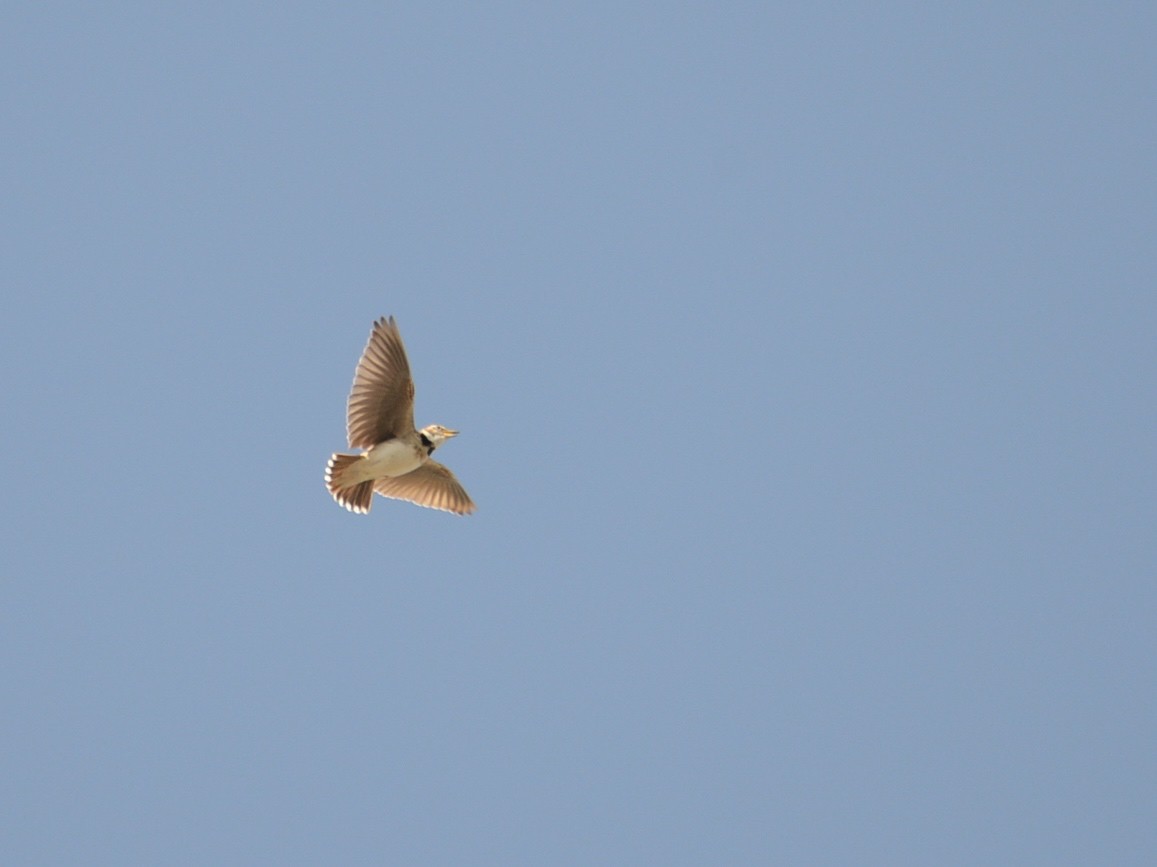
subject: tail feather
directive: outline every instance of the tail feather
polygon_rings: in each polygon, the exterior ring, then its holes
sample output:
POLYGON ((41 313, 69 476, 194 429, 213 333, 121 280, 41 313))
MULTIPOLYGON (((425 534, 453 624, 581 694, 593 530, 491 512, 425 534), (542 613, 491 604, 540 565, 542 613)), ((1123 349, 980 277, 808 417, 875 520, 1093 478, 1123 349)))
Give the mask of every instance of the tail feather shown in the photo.
POLYGON ((343 485, 342 477, 350 465, 360 460, 362 456, 336 453, 329 460, 325 476, 327 488, 336 501, 348 510, 363 514, 368 513, 372 504, 373 490, 373 480, 368 480, 350 485, 343 485))

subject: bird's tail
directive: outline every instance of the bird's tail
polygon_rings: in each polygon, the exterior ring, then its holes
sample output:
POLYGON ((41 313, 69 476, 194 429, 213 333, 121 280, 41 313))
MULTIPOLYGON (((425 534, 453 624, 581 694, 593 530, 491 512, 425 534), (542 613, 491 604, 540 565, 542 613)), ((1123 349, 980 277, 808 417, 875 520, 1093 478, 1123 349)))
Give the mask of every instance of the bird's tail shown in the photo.
POLYGON ((350 465, 362 459, 359 455, 334 453, 328 462, 325 479, 327 488, 337 502, 353 512, 364 514, 369 512, 372 503, 373 491, 373 480, 367 480, 349 485, 343 484, 343 475, 350 465))

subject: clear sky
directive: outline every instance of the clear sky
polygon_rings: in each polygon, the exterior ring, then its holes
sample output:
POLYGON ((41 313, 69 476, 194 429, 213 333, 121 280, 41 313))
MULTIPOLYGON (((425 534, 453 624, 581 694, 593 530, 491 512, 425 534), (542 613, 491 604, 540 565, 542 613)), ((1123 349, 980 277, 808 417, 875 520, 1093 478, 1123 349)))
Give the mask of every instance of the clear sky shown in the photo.
POLYGON ((1150 3, 5 3, 0 14, 3 447, 0 561, 0 847, 8 864, 795 865, 1152 864, 1157 856, 1157 412, 1157 7, 1150 3), (479 505, 468 519, 379 498, 366 518, 336 507, 322 485, 326 458, 345 446, 345 398, 373 319, 397 316, 417 381, 417 420, 462 430, 440 453, 479 505))

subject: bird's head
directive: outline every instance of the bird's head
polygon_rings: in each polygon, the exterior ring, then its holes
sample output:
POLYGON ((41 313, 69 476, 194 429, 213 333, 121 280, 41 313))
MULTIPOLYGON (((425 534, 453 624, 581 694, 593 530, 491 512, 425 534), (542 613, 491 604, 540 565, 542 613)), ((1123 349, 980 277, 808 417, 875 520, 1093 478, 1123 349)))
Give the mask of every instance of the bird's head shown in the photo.
POLYGON ((458 435, 458 431, 449 429, 438 424, 434 424, 423 428, 419 433, 430 442, 432 448, 436 448, 441 445, 445 441, 458 435))

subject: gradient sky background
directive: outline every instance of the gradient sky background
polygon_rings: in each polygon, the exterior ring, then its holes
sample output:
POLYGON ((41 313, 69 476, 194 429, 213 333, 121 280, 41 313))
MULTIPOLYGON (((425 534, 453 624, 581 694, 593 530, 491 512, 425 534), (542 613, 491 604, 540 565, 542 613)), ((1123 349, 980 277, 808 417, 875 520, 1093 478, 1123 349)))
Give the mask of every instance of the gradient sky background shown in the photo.
POLYGON ((1152 4, 619 3, 580 4, 5 3, 0 13, 3 365, 0 846, 10 864, 1151 864, 1157 856, 1157 412, 1157 8, 1152 4), (416 373, 418 419, 463 430, 441 453, 480 506, 469 519, 378 498, 368 518, 338 509, 322 486, 326 457, 344 446, 345 397, 373 319, 396 314, 416 373))

